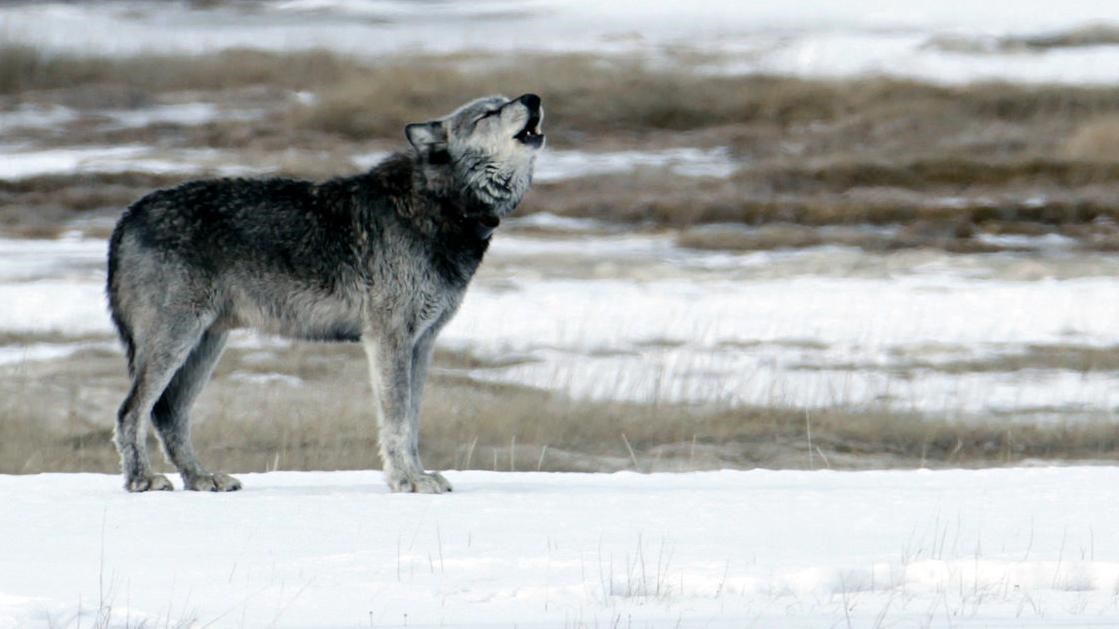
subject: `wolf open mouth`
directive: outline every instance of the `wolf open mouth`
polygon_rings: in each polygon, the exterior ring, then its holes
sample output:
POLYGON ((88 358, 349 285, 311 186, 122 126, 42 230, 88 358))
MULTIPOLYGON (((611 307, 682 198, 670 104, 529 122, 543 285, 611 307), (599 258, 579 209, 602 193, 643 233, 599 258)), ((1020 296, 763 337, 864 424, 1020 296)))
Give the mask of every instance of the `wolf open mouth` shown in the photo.
POLYGON ((545 136, 540 132, 539 126, 541 119, 539 112, 532 112, 524 128, 513 137, 523 143, 534 147, 538 147, 542 145, 545 136))

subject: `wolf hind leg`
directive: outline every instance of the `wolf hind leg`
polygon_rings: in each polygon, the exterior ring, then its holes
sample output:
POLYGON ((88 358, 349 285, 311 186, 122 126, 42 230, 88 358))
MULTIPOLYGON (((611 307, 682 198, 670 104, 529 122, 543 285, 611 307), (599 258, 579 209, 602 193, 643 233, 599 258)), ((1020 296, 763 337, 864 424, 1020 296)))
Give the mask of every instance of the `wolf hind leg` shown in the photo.
POLYGON ((161 320, 142 336, 134 337, 134 363, 130 390, 118 413, 114 438, 120 455, 126 490, 133 492, 174 489, 165 475, 152 473, 146 447, 146 419, 150 417, 156 402, 197 344, 213 318, 204 318, 192 313, 168 324, 161 320))
POLYGON ((204 333, 183 364, 178 369, 154 406, 151 416, 153 424, 157 430, 167 458, 176 468, 182 477, 185 489, 203 491, 234 491, 241 488, 241 482, 225 473, 209 473, 197 458, 192 443, 190 429, 190 408, 204 386, 208 381, 224 349, 227 333, 216 331, 211 328, 204 333))

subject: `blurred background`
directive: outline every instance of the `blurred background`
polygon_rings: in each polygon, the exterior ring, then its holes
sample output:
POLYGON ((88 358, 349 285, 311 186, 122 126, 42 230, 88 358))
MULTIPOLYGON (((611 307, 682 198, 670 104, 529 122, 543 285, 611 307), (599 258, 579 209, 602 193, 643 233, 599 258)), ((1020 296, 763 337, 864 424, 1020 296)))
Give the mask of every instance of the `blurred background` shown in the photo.
MULTIPOLYGON (((106 239, 122 209, 148 191, 199 177, 286 175, 318 179, 357 173, 404 146, 402 128, 489 93, 543 95, 548 148, 537 164, 535 189, 499 232, 456 320, 443 332, 423 414, 425 461, 432 468, 555 470, 967 466, 1119 459, 1119 2, 1021 0, 1012 3, 796 0, 763 3, 512 0, 466 2, 322 0, 238 2, 0 2, 0 473, 116 470, 111 428, 128 381, 103 298, 106 239)), ((195 438, 209 466, 232 471, 379 467, 364 359, 357 345, 305 344, 245 333, 237 334, 195 410, 195 438)))

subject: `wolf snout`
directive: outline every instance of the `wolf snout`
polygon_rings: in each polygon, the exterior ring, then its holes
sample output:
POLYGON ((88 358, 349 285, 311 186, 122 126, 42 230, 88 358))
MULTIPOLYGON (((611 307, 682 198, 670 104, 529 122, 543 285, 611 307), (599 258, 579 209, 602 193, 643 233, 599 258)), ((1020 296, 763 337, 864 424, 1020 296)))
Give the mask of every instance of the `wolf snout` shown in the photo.
POLYGON ((543 146, 544 136, 541 132, 540 127, 543 117, 541 106, 541 99, 537 94, 527 93, 514 100, 522 105, 528 110, 528 118, 522 129, 512 137, 523 144, 537 150, 543 146))
POLYGON ((518 98, 517 100, 526 106, 530 111, 535 112, 539 111, 542 101, 538 95, 531 93, 526 93, 518 98))

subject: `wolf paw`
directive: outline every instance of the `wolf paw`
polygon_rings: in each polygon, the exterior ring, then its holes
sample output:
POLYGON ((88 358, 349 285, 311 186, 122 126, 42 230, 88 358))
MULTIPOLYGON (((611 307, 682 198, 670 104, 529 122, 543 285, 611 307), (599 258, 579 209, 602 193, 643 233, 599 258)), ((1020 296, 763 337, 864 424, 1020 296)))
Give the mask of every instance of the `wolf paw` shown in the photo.
POLYGON ((426 473, 420 473, 407 474, 388 474, 388 485, 392 491, 404 493, 441 493, 454 491, 451 484, 438 472, 426 473))
POLYGON ((226 492, 231 491, 236 491, 241 489, 241 485, 240 481, 229 475, 218 472, 219 473, 197 475, 186 479, 184 483, 186 489, 194 491, 226 492))
POLYGON ((126 481, 125 487, 128 491, 133 493, 150 491, 168 491, 173 490, 173 486, 166 476, 159 474, 148 474, 130 479, 126 481))

